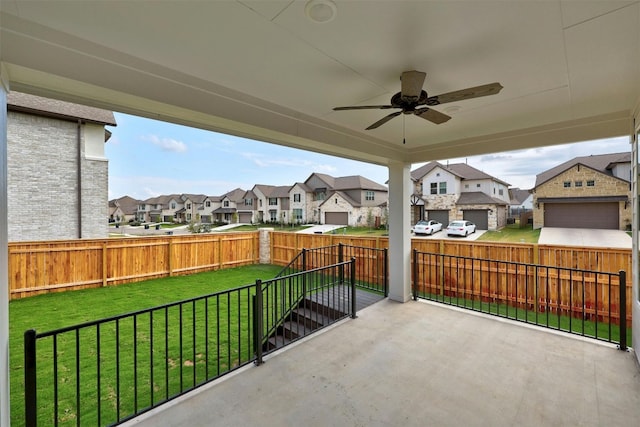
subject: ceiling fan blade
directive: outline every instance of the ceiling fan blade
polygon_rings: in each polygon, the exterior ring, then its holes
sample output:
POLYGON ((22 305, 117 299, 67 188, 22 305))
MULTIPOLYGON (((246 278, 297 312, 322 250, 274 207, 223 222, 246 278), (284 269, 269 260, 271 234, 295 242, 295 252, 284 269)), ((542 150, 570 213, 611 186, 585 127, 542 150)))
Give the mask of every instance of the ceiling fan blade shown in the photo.
POLYGON ((499 93, 503 87, 500 83, 495 82, 495 83, 488 84, 450 92, 430 97, 427 100, 426 105, 436 105, 464 100, 474 98, 492 95, 499 93))
POLYGON ((426 73, 413 70, 414 71, 406 71, 402 73, 401 78, 401 95, 403 100, 413 101, 417 101, 421 95, 422 89, 426 75, 426 73))
POLYGON ((380 120, 367 127, 366 130, 371 130, 377 128, 390 120, 395 117, 403 113, 401 112, 403 111, 399 111, 390 114, 384 117, 380 120))
POLYGON ((332 109, 335 111, 353 110, 366 109, 381 109, 398 108, 391 105, 371 105, 367 106, 356 106, 336 107, 332 109))
POLYGON ((432 122, 432 123, 439 124, 446 122, 452 118, 445 114, 435 110, 428 108, 422 108, 414 110, 414 114, 422 118, 432 122))

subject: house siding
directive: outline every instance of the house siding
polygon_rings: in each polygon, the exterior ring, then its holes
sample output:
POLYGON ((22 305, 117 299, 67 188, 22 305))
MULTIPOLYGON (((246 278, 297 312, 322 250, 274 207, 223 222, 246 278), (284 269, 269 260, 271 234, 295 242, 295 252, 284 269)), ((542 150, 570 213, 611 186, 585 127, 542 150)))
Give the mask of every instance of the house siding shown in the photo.
MULTIPOLYGON (((538 203, 537 200, 543 198, 576 197, 597 197, 620 196, 631 197, 630 185, 628 182, 606 175, 595 170, 581 165, 576 165, 535 188, 533 215, 534 228, 540 228, 544 226, 544 203, 538 203), (587 180, 593 180, 596 184, 592 187, 586 187, 587 180), (575 188, 575 181, 582 181, 582 187, 575 188), (564 182, 571 182, 571 187, 564 187, 564 182)), ((631 223, 631 208, 623 202, 619 202, 619 223, 621 229, 625 229, 627 225, 631 223)))
POLYGON ((83 125, 81 133, 82 158, 81 165, 82 210, 81 214, 82 230, 79 225, 78 180, 78 123, 19 112, 9 111, 7 115, 8 167, 8 233, 10 241, 71 239, 81 237, 99 238, 108 236, 108 207, 107 197, 108 163, 103 154, 104 128, 98 125, 83 125))

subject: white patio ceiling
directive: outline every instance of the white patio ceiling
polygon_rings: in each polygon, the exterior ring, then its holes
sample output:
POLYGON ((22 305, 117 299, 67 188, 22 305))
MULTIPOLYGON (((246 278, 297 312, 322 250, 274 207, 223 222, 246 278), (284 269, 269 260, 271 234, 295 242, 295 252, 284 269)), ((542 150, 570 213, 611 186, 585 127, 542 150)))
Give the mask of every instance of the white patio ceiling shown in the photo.
POLYGON ((415 162, 629 134, 633 111, 640 97, 640 1, 335 1, 337 16, 329 22, 317 24, 305 16, 305 1, 31 1, 1 0, 0 62, 11 89, 40 94, 227 133, 382 164, 392 161, 415 162), (363 130, 393 110, 332 111, 332 106, 384 104, 400 89, 400 73, 414 69, 428 73, 424 87, 430 95, 498 81, 505 87, 498 95, 435 107, 453 118, 438 126, 413 115, 399 116, 376 130, 363 130))

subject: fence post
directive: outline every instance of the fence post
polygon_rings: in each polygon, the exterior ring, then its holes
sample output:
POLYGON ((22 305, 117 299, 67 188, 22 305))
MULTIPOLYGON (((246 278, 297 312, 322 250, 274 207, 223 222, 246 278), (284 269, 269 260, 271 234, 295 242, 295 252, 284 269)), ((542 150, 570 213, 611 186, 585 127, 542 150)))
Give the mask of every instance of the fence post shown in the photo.
POLYGON ((412 267, 413 269, 412 274, 412 285, 413 301, 417 301, 418 297, 417 293, 418 271, 418 264, 417 260, 418 256, 417 249, 413 248, 412 267))
POLYGON ((352 257, 350 262, 351 268, 351 318, 354 319, 357 317, 356 312, 356 288, 355 284, 356 278, 356 258, 352 257))
POLYGON ((619 270, 619 315, 620 321, 619 330, 620 338, 619 349, 625 351, 627 350, 627 332, 626 309, 626 272, 623 270, 619 270))
POLYGON ((383 270, 384 290, 384 296, 388 298, 388 248, 384 248, 384 255, 383 270))
POLYGON ((33 427, 37 426, 37 388, 36 365, 36 331, 31 329, 24 332, 24 359, 25 403, 25 427, 33 427))
POLYGON ((262 347, 263 335, 263 309, 262 281, 259 279, 255 282, 256 288, 256 294, 252 297, 254 321, 254 343, 256 359, 254 363, 258 366, 263 363, 263 351, 262 347))

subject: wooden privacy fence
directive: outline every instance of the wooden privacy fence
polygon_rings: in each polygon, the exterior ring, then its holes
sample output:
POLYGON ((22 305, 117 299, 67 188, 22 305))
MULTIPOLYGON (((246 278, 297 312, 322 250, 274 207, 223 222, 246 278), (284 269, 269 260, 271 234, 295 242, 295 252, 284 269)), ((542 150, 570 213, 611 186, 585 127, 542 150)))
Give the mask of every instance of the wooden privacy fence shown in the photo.
POLYGON ((9 243, 9 283, 10 299, 22 298, 43 293, 101 287, 162 277, 174 276, 258 263, 259 255, 258 232, 237 233, 229 233, 175 236, 156 236, 152 237, 15 243, 9 243))

